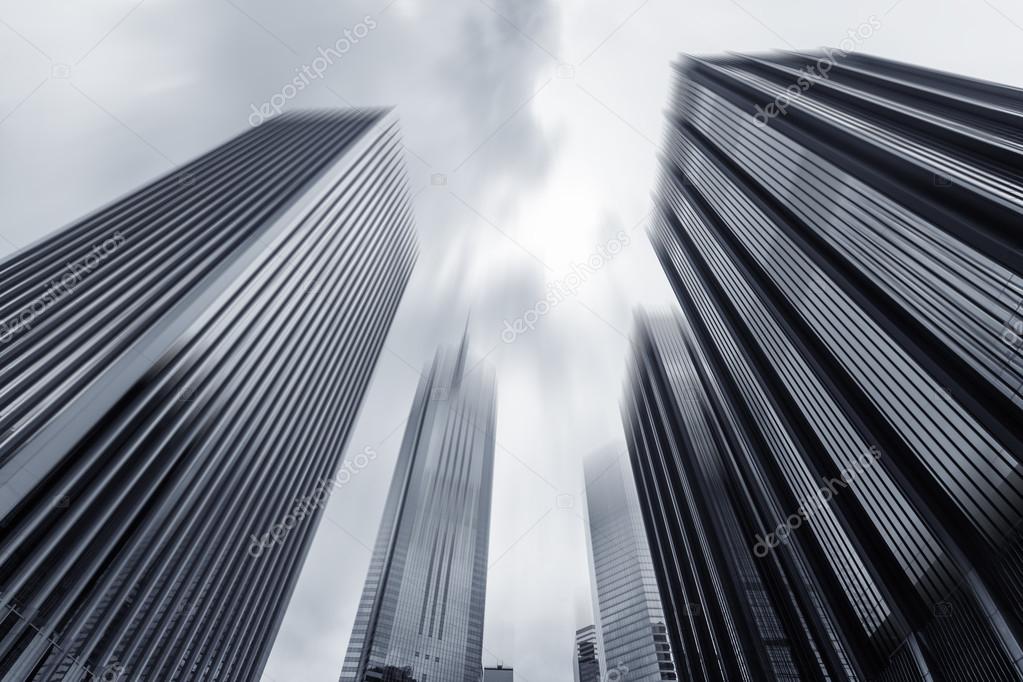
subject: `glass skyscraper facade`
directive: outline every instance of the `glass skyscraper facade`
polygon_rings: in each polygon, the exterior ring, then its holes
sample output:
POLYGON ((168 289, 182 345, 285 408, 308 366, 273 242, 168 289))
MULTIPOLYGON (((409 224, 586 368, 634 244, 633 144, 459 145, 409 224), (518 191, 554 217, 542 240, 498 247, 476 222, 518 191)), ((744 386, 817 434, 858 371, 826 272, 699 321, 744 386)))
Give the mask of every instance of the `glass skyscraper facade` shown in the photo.
POLYGON ((482 649, 496 420, 495 376, 488 364, 468 367, 466 338, 459 349, 439 353, 419 384, 403 439, 340 680, 346 682, 387 679, 397 670, 404 670, 407 679, 417 682, 479 682, 482 675, 482 649))
POLYGON ((703 680, 821 679, 998 681, 1023 679, 1023 477, 1022 350, 1014 328, 1023 307, 1022 97, 1018 90, 873 58, 830 51, 822 55, 782 54, 685 59, 678 64, 652 241, 681 306, 682 315, 639 319, 623 415, 679 677, 703 680))
POLYGON ((5 682, 56 680, 258 680, 322 512, 322 504, 297 506, 333 476, 380 350, 414 263, 416 248, 396 120, 384 111, 350 111, 286 115, 247 132, 180 169, 10 257, 0 265, 0 583, 0 678, 5 682))
POLYGON ((609 446, 593 453, 584 459, 587 539, 600 663, 606 679, 645 682, 676 679, 656 579, 644 530, 635 484, 624 447, 609 446))

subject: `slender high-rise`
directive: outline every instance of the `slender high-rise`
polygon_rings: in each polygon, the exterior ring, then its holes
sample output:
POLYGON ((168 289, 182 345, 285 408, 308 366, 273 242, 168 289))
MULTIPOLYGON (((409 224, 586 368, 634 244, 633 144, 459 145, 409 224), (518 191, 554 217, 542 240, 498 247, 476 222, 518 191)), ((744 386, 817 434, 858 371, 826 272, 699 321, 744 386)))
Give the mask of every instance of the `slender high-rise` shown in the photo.
POLYGON ((495 375, 488 364, 469 365, 467 336, 457 350, 440 351, 418 386, 397 461, 341 676, 341 682, 394 679, 418 682, 479 682, 482 672, 482 650, 496 421, 495 375))
POLYGON ((323 508, 305 503, 333 476, 415 259, 416 249, 396 120, 384 110, 353 110, 287 115, 250 130, 180 169, 10 257, 0 265, 0 585, 0 678, 5 682, 56 680, 250 680, 259 678, 323 508))
POLYGON ((601 682, 601 668, 597 630, 595 625, 589 625, 577 630, 575 635, 574 656, 573 664, 574 682, 601 682))
POLYGON ((697 680, 945 680, 986 682, 1023 679, 1023 408, 1023 357, 1016 330, 1023 307, 1023 94, 1015 89, 831 49, 820 55, 788 54, 685 59, 678 65, 652 242, 681 305, 682 315, 639 320, 624 413, 631 455, 679 677, 697 680))
POLYGON ((635 484, 624 446, 608 446, 593 453, 584 459, 586 515, 585 521, 600 664, 606 679, 645 682, 676 679, 659 595, 643 524, 635 484))

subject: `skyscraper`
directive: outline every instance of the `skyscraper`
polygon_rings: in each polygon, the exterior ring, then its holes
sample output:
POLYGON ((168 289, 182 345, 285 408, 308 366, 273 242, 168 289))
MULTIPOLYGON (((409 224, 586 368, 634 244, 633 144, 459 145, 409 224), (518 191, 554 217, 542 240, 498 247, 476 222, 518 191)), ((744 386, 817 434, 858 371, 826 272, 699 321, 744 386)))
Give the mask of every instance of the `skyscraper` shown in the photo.
POLYGON ((512 668, 506 668, 500 664, 497 666, 484 668, 483 682, 514 682, 514 674, 512 668))
POLYGON ((468 340, 464 338, 458 351, 440 352, 419 384, 402 443, 340 680, 346 682, 382 679, 389 669, 408 669, 414 682, 478 682, 482 674, 482 649, 496 418, 495 377, 488 365, 467 368, 468 340))
POLYGON ((0 679, 7 681, 67 679, 258 679, 323 509, 318 496, 334 472, 416 255, 396 121, 384 111, 345 111, 285 116, 249 131, 180 169, 10 257, 0 265, 0 571, 3 598, 0 679))
POLYGON ((600 664, 606 679, 645 682, 676 679, 661 605, 633 478, 624 447, 609 446, 590 455, 584 461, 587 538, 600 664))
POLYGON ((823 57, 781 53, 765 57, 686 58, 678 66, 653 243, 681 305, 683 316, 639 321, 624 411, 629 445, 679 675, 701 680, 748 679, 1023 680, 1023 542, 1018 531, 1023 511, 1021 382, 1023 371, 1016 327, 1023 299, 1023 177, 1020 173, 1023 97, 1018 90, 868 57, 829 52, 823 57))
POLYGON ((598 650, 598 637, 595 625, 589 625, 577 630, 575 639, 574 682, 601 682, 601 675, 600 658, 598 650))

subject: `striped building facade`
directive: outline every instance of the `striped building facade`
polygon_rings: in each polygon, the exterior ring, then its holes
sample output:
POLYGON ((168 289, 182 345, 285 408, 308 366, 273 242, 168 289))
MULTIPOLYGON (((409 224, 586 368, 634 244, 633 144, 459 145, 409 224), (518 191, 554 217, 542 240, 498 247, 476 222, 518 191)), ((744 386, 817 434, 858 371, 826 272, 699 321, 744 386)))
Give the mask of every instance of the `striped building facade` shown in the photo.
POLYGON ((193 162, 17 253, 0 264, 0 583, 0 680, 253 680, 261 673, 323 508, 307 502, 335 472, 376 360, 414 263, 416 250, 396 120, 384 111, 350 111, 286 115, 245 133, 193 162))
POLYGON ((467 365, 468 339, 464 337, 460 349, 441 351, 420 381, 406 428, 340 678, 341 682, 362 682, 393 679, 414 682, 479 682, 483 673, 482 654, 496 423, 496 378, 489 364, 467 365))
POLYGON ((1023 321, 1023 94, 1018 90, 868 57, 829 53, 685 59, 678 65, 652 242, 681 305, 682 315, 640 319, 623 412, 680 680, 809 679, 1002 681, 1023 679, 1023 400, 1023 321))

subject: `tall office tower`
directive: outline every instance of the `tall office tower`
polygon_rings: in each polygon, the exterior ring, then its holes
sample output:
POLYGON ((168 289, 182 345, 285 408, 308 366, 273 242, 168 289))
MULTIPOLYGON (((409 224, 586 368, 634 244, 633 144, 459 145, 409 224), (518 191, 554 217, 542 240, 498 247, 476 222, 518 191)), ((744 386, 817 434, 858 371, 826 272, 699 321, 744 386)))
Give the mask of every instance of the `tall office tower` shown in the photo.
POLYGON ((1018 529, 1023 516, 1023 413, 1020 396, 1023 368, 1017 330, 1023 297, 1023 95, 1019 90, 833 50, 821 59, 800 54, 684 60, 678 68, 653 241, 685 316, 640 326, 626 413, 629 441, 679 675, 699 679, 756 679, 1015 680, 1023 679, 1023 546, 1018 529))
POLYGON ((623 447, 609 446, 590 455, 584 461, 585 494, 587 515, 586 528, 600 664, 606 679, 645 682, 676 679, 660 600, 633 476, 623 447))
POLYGON ((414 682, 478 682, 482 673, 482 649, 496 418, 495 376, 489 365, 467 368, 468 340, 464 337, 459 350, 440 352, 419 384, 404 436, 340 679, 345 682, 388 679, 388 670, 405 669, 414 682))
POLYGON ((500 664, 497 666, 484 668, 483 677, 483 682, 514 682, 513 668, 506 668, 500 664))
POLYGON ((247 132, 197 160, 0 263, 0 590, 0 680, 15 682, 30 680, 250 680, 259 678, 321 513, 319 495, 326 492, 411 269, 416 251, 396 122, 382 111, 347 111, 284 116, 247 132))
POLYGON ((588 625, 576 631, 575 644, 574 677, 575 682, 602 682, 597 630, 595 625, 588 625))

